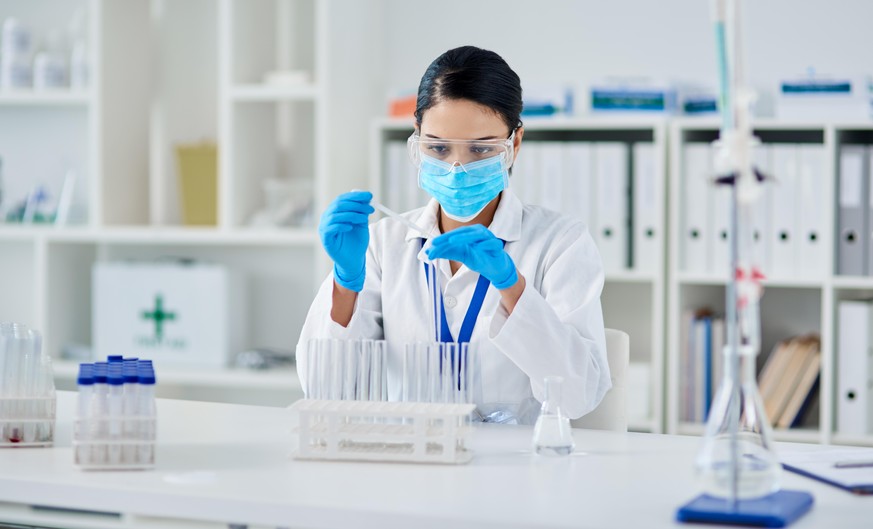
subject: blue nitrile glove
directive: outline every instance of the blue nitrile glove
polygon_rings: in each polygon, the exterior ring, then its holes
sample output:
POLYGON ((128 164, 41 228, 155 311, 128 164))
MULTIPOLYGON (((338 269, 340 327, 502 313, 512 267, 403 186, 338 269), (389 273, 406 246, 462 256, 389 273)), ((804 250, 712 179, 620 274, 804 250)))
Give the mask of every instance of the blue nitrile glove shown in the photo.
POLYGON ((498 289, 502 290, 515 285, 518 280, 516 266, 504 249, 503 242, 484 226, 478 224, 455 229, 439 236, 434 239, 430 248, 426 250, 427 256, 431 259, 443 258, 463 263, 470 269, 479 273, 491 282, 498 289))
POLYGON ((318 231, 323 247, 334 262, 334 278, 339 285, 359 293, 363 289, 365 274, 366 252, 369 242, 368 216, 375 211, 370 204, 373 195, 367 191, 353 191, 338 196, 326 209, 321 217, 318 231))

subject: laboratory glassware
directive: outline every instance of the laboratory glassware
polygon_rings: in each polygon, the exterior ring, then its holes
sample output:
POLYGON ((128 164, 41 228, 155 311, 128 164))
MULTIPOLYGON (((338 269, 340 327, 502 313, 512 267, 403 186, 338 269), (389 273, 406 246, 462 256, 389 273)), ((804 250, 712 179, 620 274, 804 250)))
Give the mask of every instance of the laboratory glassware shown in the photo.
MULTIPOLYGON (((747 346, 739 349, 739 380, 735 384, 730 375, 730 365, 725 365, 724 376, 714 399, 707 422, 703 443, 695 461, 696 473, 704 492, 717 497, 730 497, 733 493, 739 499, 760 497, 780 490, 781 466, 773 449, 773 435, 756 382, 755 371, 755 351, 753 347, 747 346), (732 471, 732 455, 736 451, 737 467, 732 471), (734 472, 737 481, 735 490, 733 484, 734 472)), ((725 347, 724 364, 729 364, 733 359, 725 347)))
POLYGON ((571 454, 575 447, 569 418, 561 411, 560 402, 562 395, 563 378, 559 376, 546 376, 544 380, 544 398, 539 416, 534 427, 533 440, 533 449, 537 454, 551 456, 562 456, 571 454))

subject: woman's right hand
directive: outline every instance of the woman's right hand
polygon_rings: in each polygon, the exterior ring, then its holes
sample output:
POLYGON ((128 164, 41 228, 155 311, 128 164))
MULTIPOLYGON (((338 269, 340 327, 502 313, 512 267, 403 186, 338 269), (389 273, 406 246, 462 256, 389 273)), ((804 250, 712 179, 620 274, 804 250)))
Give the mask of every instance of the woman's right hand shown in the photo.
POLYGON ((318 230, 323 247, 334 262, 334 277, 337 284, 352 291, 359 292, 363 289, 365 275, 366 253, 369 241, 368 216, 374 212, 374 208, 370 205, 372 194, 367 191, 352 191, 338 196, 326 209, 321 217, 318 230))

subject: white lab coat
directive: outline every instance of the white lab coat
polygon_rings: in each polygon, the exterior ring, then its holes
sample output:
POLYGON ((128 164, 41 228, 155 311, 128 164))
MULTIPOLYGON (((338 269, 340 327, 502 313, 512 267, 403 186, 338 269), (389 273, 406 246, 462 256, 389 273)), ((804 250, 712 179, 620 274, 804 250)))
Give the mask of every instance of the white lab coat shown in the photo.
MULTIPOLYGON (((477 403, 481 415, 507 416, 527 425, 535 421, 544 392, 543 378, 551 374, 564 377, 561 405, 564 413, 575 419, 593 410, 611 386, 600 297, 605 279, 599 253, 584 223, 536 206, 524 205, 510 190, 504 191, 489 230, 506 242, 505 247, 527 284, 511 315, 500 304, 500 294, 493 286, 489 287, 469 344, 481 355, 482 401, 477 403)), ((433 340, 433 324, 422 261, 426 260, 419 233, 388 217, 371 225, 364 289, 359 294, 351 321, 345 328, 330 319, 333 279, 332 274, 323 282, 311 306, 300 339, 300 345, 313 338, 386 339, 388 346, 388 399, 399 400, 405 343, 433 340)), ((464 266, 452 277, 448 262, 441 260, 440 276, 448 325, 456 340, 479 275, 464 266)), ((432 199, 426 207, 403 214, 417 225, 438 235, 438 203, 432 199)), ((306 357, 298 354, 298 373, 305 389, 306 357)))

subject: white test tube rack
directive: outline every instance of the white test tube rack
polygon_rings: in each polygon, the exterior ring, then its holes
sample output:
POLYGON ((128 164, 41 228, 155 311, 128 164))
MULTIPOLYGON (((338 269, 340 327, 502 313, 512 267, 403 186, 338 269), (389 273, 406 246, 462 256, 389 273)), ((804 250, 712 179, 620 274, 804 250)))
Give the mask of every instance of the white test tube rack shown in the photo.
POLYGON ((49 447, 53 445, 56 411, 56 397, 53 391, 50 395, 39 397, 6 397, 0 398, 0 448, 15 447, 49 447))
POLYGON ((472 404, 451 404, 400 402, 313 400, 305 399, 292 404, 291 409, 299 414, 299 450, 293 455, 296 459, 319 460, 376 461, 448 464, 462 464, 470 462, 473 454, 469 446, 471 430, 469 419, 476 406, 472 404))
POLYGON ((156 418, 152 416, 131 415, 116 417, 107 416, 103 417, 75 418, 72 442, 75 466, 83 470, 146 470, 155 468, 156 418))

